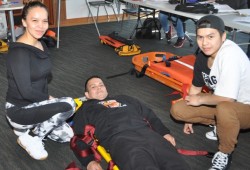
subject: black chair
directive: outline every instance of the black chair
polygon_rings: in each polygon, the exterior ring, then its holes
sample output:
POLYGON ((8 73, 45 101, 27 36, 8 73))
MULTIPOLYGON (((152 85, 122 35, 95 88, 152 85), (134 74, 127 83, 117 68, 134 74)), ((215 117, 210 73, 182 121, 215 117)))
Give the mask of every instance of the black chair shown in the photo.
POLYGON ((126 8, 122 9, 123 13, 122 16, 121 27, 120 32, 122 32, 123 27, 123 23, 125 16, 127 16, 129 20, 131 15, 132 16, 137 17, 138 15, 138 10, 139 10, 138 6, 137 6, 130 4, 127 3, 125 4, 126 8))
MULTIPOLYGON (((148 18, 150 16, 154 18, 155 18, 156 10, 151 8, 140 6, 136 6, 131 4, 127 4, 125 9, 122 9, 123 11, 121 26, 121 32, 123 28, 123 23, 125 15, 129 16, 127 17, 132 16, 137 17, 136 23, 129 37, 129 39, 132 39, 136 31, 141 28, 142 24, 141 18, 148 18)), ((160 30, 159 28, 155 28, 158 30, 159 36, 160 38, 160 30)))
POLYGON ((88 19, 89 21, 90 14, 92 18, 94 21, 94 16, 92 14, 90 7, 92 7, 97 8, 97 12, 96 17, 97 17, 96 22, 98 22, 99 11, 100 7, 104 7, 107 17, 107 20, 110 21, 110 18, 106 7, 108 7, 112 8, 112 9, 117 21, 119 21, 119 20, 116 13, 114 9, 114 0, 100 0, 92 1, 86 0, 87 5, 89 9, 88 19))

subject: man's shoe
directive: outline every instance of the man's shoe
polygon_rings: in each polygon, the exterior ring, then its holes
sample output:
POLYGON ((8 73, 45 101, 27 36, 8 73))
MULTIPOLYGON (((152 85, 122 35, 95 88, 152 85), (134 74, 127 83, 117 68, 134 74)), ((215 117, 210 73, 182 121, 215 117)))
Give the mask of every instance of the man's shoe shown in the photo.
POLYGON ((217 152, 214 156, 212 160, 212 167, 208 169, 211 170, 228 170, 230 166, 231 162, 232 159, 231 154, 225 154, 219 151, 220 152, 217 152))
POLYGON ((218 140, 216 130, 216 126, 214 126, 214 130, 211 131, 206 133, 206 138, 210 139, 211 140, 218 140))
POLYGON ((185 37, 183 38, 178 37, 178 38, 175 44, 174 45, 175 48, 181 48, 183 45, 185 41, 185 37))
POLYGON ((29 155, 33 158, 37 160, 45 160, 48 156, 48 154, 44 147, 44 145, 42 141, 42 139, 37 136, 33 137, 26 133, 25 134, 18 137, 17 141, 20 146, 27 151, 29 155))

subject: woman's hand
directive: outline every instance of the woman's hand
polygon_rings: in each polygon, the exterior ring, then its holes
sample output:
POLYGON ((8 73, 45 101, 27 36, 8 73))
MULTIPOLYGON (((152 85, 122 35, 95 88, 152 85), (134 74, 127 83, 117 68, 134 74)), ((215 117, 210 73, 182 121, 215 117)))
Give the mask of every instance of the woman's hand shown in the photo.
POLYGON ((176 146, 175 138, 171 135, 169 134, 167 134, 163 136, 166 140, 170 142, 173 146, 176 146))
POLYGON ((99 165, 101 164, 95 161, 91 161, 87 166, 87 170, 103 170, 101 166, 99 165))

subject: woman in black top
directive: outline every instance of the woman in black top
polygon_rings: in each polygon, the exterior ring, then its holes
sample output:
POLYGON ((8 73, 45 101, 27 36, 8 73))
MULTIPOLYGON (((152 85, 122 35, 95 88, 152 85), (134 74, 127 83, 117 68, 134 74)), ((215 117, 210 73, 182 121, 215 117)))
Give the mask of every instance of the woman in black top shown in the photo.
POLYGON ((49 52, 44 42, 39 40, 48 29, 48 11, 46 6, 40 2, 34 1, 25 5, 22 14, 22 22, 26 32, 15 42, 10 44, 9 51, 7 58, 7 69, 8 89, 6 99, 6 116, 16 135, 19 136, 17 140, 20 146, 24 148, 34 159, 42 160, 47 158, 48 154, 44 147, 42 140, 46 137, 59 142, 69 142, 74 133, 66 121, 67 119, 73 115, 75 108, 75 104, 73 99, 69 97, 55 98, 48 94, 48 80, 51 74, 51 62, 49 56, 49 52), (29 133, 31 128, 33 133, 29 133))

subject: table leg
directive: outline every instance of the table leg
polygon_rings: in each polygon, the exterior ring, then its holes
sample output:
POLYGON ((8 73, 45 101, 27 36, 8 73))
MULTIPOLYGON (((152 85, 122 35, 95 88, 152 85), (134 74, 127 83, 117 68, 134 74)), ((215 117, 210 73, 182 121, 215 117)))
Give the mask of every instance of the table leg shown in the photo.
POLYGON ((120 15, 121 4, 120 0, 115 0, 116 8, 117 6, 118 18, 120 15))
POLYGON ((59 48, 60 34, 60 18, 61 10, 60 12, 61 8, 61 0, 58 0, 57 16, 57 48, 59 48))
POLYGON ((134 34, 134 32, 135 34, 139 26, 140 21, 141 23, 140 10, 141 12, 140 8, 142 7, 138 6, 138 8, 137 19, 136 24, 133 29, 130 35, 129 39, 132 39, 134 34))
POLYGON ((14 23, 13 11, 11 10, 7 12, 9 13, 9 19, 11 32, 12 42, 15 42, 16 40, 15 32, 14 23))
POLYGON ((236 41, 236 36, 237 30, 234 29, 233 32, 232 39, 235 43, 236 41))

